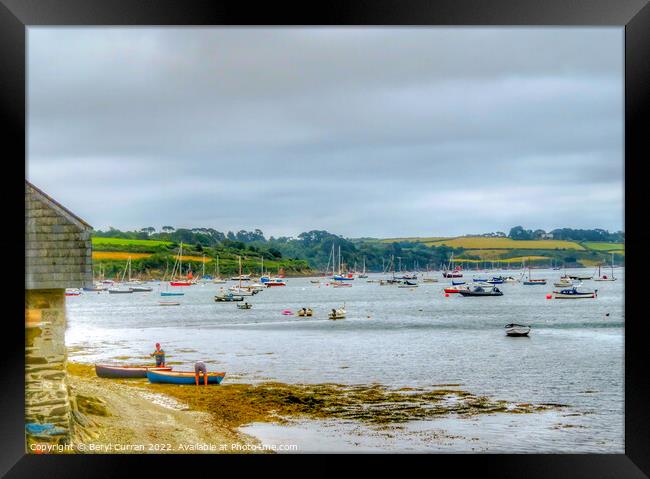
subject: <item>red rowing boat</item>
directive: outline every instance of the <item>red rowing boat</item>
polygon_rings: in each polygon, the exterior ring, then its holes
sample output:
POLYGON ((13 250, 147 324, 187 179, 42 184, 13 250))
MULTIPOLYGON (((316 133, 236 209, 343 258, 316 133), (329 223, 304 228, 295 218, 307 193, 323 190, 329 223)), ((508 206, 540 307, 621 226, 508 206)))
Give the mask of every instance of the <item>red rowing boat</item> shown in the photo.
POLYGON ((97 376, 105 378, 145 378, 147 371, 171 371, 172 367, 162 367, 130 366, 120 366, 96 364, 95 367, 97 376))

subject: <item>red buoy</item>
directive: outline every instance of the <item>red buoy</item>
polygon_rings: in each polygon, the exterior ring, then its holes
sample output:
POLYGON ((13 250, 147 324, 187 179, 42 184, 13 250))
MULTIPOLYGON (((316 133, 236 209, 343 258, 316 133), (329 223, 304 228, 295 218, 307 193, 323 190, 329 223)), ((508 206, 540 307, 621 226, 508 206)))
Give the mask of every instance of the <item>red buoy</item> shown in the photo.
POLYGON ((547 294, 546 297, 546 299, 552 299, 552 294, 547 294))
POLYGON ((449 293, 445 293, 445 297, 449 297, 449 293))

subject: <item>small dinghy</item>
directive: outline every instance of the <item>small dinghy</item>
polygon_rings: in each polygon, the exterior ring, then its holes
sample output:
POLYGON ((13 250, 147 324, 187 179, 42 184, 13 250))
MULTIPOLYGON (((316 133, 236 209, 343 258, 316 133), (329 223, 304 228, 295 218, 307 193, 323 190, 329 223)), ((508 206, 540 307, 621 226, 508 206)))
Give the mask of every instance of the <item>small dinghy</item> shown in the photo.
MULTIPOLYGON (((145 375, 151 383, 182 384, 195 385, 195 373, 188 371, 164 371, 148 370, 145 375)), ((220 384, 225 376, 226 372, 207 372, 208 384, 220 384)), ((204 385, 204 380, 202 373, 199 377, 199 385, 204 385)))
POLYGON ((144 286, 137 286, 133 287, 128 288, 133 292, 150 292, 154 289, 153 288, 144 286))
POLYGON ((575 274, 573 275, 569 275, 569 279, 582 281, 585 280, 589 280, 593 278, 593 275, 585 275, 575 274))
POLYGON ((309 317, 313 316, 313 310, 310 308, 303 308, 296 313, 296 314, 301 317, 309 317))
POLYGON ((503 292, 496 287, 491 287, 491 288, 480 286, 473 287, 475 288, 464 290, 460 290, 459 293, 463 296, 471 297, 496 296, 502 296, 503 292))
POLYGON ((112 288, 108 290, 109 294, 131 294, 134 292, 130 289, 124 289, 112 288))
POLYGON ((544 279, 530 279, 523 282, 524 285, 546 285, 546 280, 544 279))
POLYGON ((101 286, 95 286, 93 287, 85 287, 81 289, 85 292, 100 292, 107 291, 108 288, 101 286))
POLYGON ((528 336, 531 328, 529 326, 517 324, 512 323, 505 326, 505 331, 507 336, 515 337, 528 336))
POLYGON ((454 293, 459 293, 462 291, 466 291, 470 289, 466 286, 461 286, 463 285, 459 286, 455 286, 449 287, 444 288, 444 292, 453 294, 454 293))
POLYGON ((161 292, 160 295, 163 296, 182 296, 186 293, 182 292, 161 292))
POLYGON ((346 315, 346 310, 343 308, 338 308, 340 309, 333 310, 328 314, 328 318, 331 320, 344 319, 346 315))
POLYGON ((456 281, 452 280, 452 285, 455 286, 464 285, 467 283, 464 281, 456 281))
POLYGON ((178 306, 182 303, 179 302, 169 301, 160 301, 159 304, 161 306, 178 306))
POLYGON ((238 309, 250 309, 252 308, 252 304, 250 304, 246 302, 246 303, 236 305, 238 309))
POLYGON ((95 364, 96 373, 98 377, 107 378, 145 378, 147 375, 147 371, 171 371, 172 367, 158 367, 136 366, 121 366, 101 364, 95 364))

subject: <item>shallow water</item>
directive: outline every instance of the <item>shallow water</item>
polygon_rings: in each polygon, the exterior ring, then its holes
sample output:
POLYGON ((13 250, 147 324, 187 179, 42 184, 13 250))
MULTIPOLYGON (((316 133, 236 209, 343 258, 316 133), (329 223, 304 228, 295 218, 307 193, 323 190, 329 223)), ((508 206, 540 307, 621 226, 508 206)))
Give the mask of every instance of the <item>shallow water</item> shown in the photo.
POLYGON ((447 280, 407 289, 354 279, 351 289, 312 284, 308 279, 288 279, 286 287, 270 288, 246 299, 254 309, 238 310, 234 303, 214 303, 213 296, 222 285, 208 284, 170 290, 186 292, 184 297, 160 298, 160 286, 154 286, 154 292, 123 295, 88 293, 78 297, 67 297, 68 317, 67 343, 72 360, 86 362, 123 358, 122 362, 142 362, 159 341, 176 369, 190 369, 194 361, 201 359, 213 370, 227 370, 226 380, 248 382, 274 380, 291 383, 319 383, 364 384, 376 382, 396 387, 411 387, 453 383, 474 394, 510 401, 565 404, 570 407, 558 414, 570 414, 571 426, 549 413, 526 415, 501 414, 473 419, 443 419, 417 422, 391 432, 391 440, 369 433, 358 434, 367 427, 339 422, 299 422, 289 426, 254 425, 258 437, 292 437, 303 441, 301 450, 324 446, 328 431, 334 431, 334 448, 351 444, 359 450, 425 450, 510 452, 623 452, 624 315, 623 310, 624 271, 616 270, 617 282, 583 282, 585 287, 598 289, 598 299, 546 300, 553 283, 564 272, 535 270, 533 276, 550 280, 548 286, 500 285, 503 297, 469 298, 441 293, 447 280), (506 338, 502 327, 509 322, 528 324, 533 328, 529 338, 506 338), (296 310, 304 306, 314 308, 315 317, 282 316, 282 309, 296 310), (328 321, 327 312, 344 304, 348 313, 345 320, 328 321), (431 438, 439 434, 461 438, 436 441, 423 440, 429 430, 431 438), (176 307, 160 307, 157 301, 169 299, 183 303, 176 307))

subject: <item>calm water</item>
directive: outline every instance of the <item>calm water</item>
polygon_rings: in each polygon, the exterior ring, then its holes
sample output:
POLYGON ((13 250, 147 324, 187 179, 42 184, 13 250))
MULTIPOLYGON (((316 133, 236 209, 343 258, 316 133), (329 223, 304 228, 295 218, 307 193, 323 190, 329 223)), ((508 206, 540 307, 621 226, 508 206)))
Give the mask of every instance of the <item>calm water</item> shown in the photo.
POLYGON ((208 284, 170 290, 186 292, 184 297, 159 297, 160 286, 154 284, 154 292, 119 295, 91 293, 67 298, 68 324, 66 339, 73 360, 91 362, 129 356, 134 363, 153 350, 155 342, 160 342, 177 369, 190 369, 195 360, 204 360, 210 369, 227 371, 226 380, 248 382, 274 380, 291 383, 320 383, 365 384, 375 382, 397 387, 457 383, 466 391, 508 401, 561 403, 571 406, 565 411, 529 415, 498 415, 462 420, 456 418, 414 422, 386 432, 343 421, 298 421, 289 426, 257 425, 244 429, 266 441, 300 445, 300 450, 421 450, 515 452, 623 452, 624 298, 624 272, 619 268, 616 282, 583 282, 585 287, 598 289, 598 299, 550 300, 545 299, 562 272, 535 270, 532 277, 549 279, 548 286, 525 286, 519 283, 500 285, 503 297, 469 298, 441 293, 449 279, 408 289, 355 280, 351 289, 312 284, 308 279, 288 279, 286 287, 270 288, 246 300, 254 305, 252 310, 238 310, 234 303, 214 303, 213 296, 222 285, 208 284), (502 327, 510 321, 532 325, 530 338, 506 338, 502 327), (282 309, 296 310, 304 306, 314 308, 315 317, 282 316, 282 309), (348 314, 345 320, 329 321, 326 312, 345 303, 348 314), (159 300, 181 301, 178 307, 159 307, 159 300))

